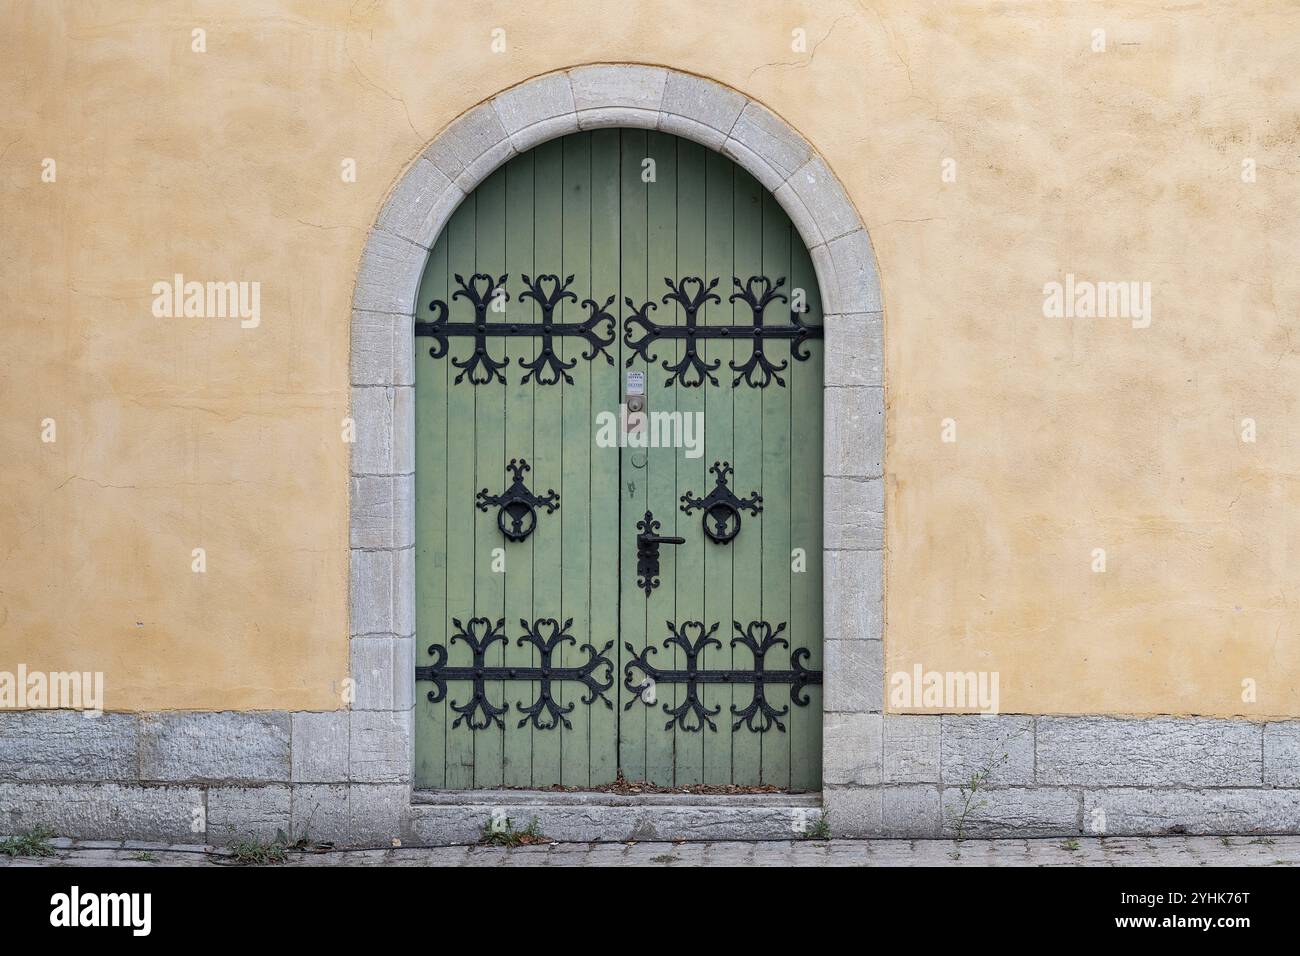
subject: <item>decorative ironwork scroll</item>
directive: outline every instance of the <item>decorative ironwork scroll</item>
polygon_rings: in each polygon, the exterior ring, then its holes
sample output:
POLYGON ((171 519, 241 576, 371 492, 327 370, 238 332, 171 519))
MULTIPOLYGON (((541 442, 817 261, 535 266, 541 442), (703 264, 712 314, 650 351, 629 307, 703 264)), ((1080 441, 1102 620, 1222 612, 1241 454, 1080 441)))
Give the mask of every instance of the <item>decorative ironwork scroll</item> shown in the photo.
POLYGON ((613 706, 606 693, 613 685, 613 662, 605 655, 614 646, 611 640, 598 652, 592 644, 584 643, 578 649, 587 653, 587 660, 578 666, 557 666, 552 659, 561 645, 578 643, 569 632, 572 618, 560 625, 556 619, 540 618, 530 624, 525 618, 519 621, 525 633, 516 641, 519 646, 532 645, 540 659, 535 666, 487 666, 486 653, 495 642, 507 643, 503 618, 493 624, 487 617, 472 618, 466 628, 458 618, 451 621, 457 630, 450 643, 462 641, 471 647, 472 663, 468 666, 447 666, 447 648, 439 644, 430 645, 427 652, 434 657, 432 664, 415 668, 416 681, 432 682, 435 688, 427 694, 429 702, 438 703, 446 697, 448 681, 468 681, 473 685, 470 703, 462 706, 450 700, 451 709, 460 714, 451 726, 460 726, 463 721, 470 730, 487 729, 493 725, 504 729, 503 717, 509 705, 495 706, 487 696, 487 683, 495 681, 529 681, 538 683, 537 697, 530 704, 516 703, 517 711, 523 715, 517 726, 521 728, 530 722, 538 730, 551 730, 562 724, 567 730, 573 727, 567 716, 576 708, 575 701, 563 706, 556 701, 553 685, 557 682, 577 681, 587 688, 580 699, 584 705, 593 705, 599 698, 611 710, 613 706))
POLYGON ((686 732, 702 732, 704 725, 716 732, 717 727, 711 718, 720 714, 721 706, 709 710, 700 699, 699 688, 702 684, 751 684, 753 695, 750 703, 742 708, 731 705, 731 714, 737 718, 732 725, 733 732, 743 725, 752 732, 765 733, 774 726, 783 733, 786 729, 780 718, 789 713, 789 704, 777 710, 768 700, 768 684, 788 684, 790 701, 797 706, 808 706, 807 685, 822 683, 822 672, 807 669, 803 662, 811 656, 808 648, 798 648, 790 654, 790 668, 786 670, 766 670, 766 655, 776 647, 788 648, 790 644, 781 635, 787 625, 783 622, 775 626, 763 621, 754 621, 745 626, 733 620, 736 636, 729 641, 733 648, 738 644, 748 648, 754 659, 753 669, 701 669, 698 662, 701 651, 710 646, 722 647, 713 636, 719 625, 715 624, 707 630, 702 621, 687 621, 675 626, 670 620, 667 624, 671 635, 664 641, 665 648, 679 648, 686 656, 686 667, 679 669, 659 669, 647 659, 658 652, 652 644, 639 653, 629 642, 624 644, 630 659, 624 665, 624 687, 633 694, 623 707, 626 711, 639 699, 648 706, 654 704, 654 698, 647 699, 649 689, 668 683, 685 685, 685 700, 675 708, 663 703, 663 710, 670 718, 664 730, 676 727, 686 732), (637 682, 632 675, 639 670, 644 678, 637 682))
POLYGON ((649 314, 658 307, 652 299, 639 306, 629 297, 624 300, 633 313, 624 319, 624 343, 635 353, 626 360, 629 367, 638 356, 649 364, 659 360, 653 346, 661 339, 673 339, 684 343, 685 354, 674 364, 665 359, 660 366, 670 374, 665 386, 678 383, 685 387, 700 387, 706 380, 715 385, 719 383, 713 372, 720 367, 720 359, 709 363, 699 355, 699 341, 710 339, 748 339, 753 347, 750 357, 744 363, 729 362, 729 366, 736 374, 733 387, 744 381, 751 387, 765 388, 773 381, 784 388, 785 382, 779 373, 789 367, 788 359, 775 364, 765 352, 765 343, 774 339, 790 340, 791 358, 806 362, 811 356, 806 347, 807 340, 823 338, 823 327, 804 324, 797 312, 790 310, 790 323, 786 325, 767 325, 764 312, 773 301, 789 301, 779 290, 786 281, 783 276, 774 282, 766 276, 752 276, 745 280, 732 276, 737 291, 729 297, 729 302, 744 301, 753 313, 752 325, 698 325, 698 313, 706 302, 720 303, 720 297, 713 291, 721 280, 714 278, 706 286, 703 278, 687 276, 675 283, 669 277, 664 280, 670 291, 661 298, 662 303, 676 302, 685 314, 685 325, 655 323, 649 314))
POLYGON ((559 509, 560 497, 553 489, 548 489, 546 495, 538 496, 528 489, 523 480, 524 474, 531 470, 526 459, 512 459, 506 467, 513 474, 514 482, 500 495, 490 495, 487 488, 480 490, 476 497, 476 507, 485 513, 492 505, 498 506, 497 523, 502 534, 510 541, 521 542, 527 539, 537 525, 537 507, 545 507, 549 515, 559 509))
POLYGON ((739 533, 741 522, 741 510, 747 510, 752 515, 757 515, 762 509, 762 496, 756 492, 743 499, 737 497, 727 484, 727 476, 734 471, 729 462, 715 462, 709 470, 717 477, 714 489, 702 500, 689 491, 681 496, 681 512, 689 514, 698 509, 703 509, 702 522, 704 533, 715 543, 728 544, 739 533))
POLYGON ((488 338, 541 337, 541 346, 535 358, 518 363, 526 372, 519 384, 555 385, 562 379, 572 385, 573 379, 568 372, 578 364, 576 358, 566 362, 555 353, 556 337, 576 337, 586 342, 587 348, 581 358, 591 361, 602 355, 611 366, 614 360, 607 348, 614 343, 616 319, 608 310, 616 298, 611 294, 602 305, 589 298, 580 303, 589 313, 588 319, 576 322, 555 322, 555 307, 566 300, 577 302, 577 295, 568 289, 575 276, 570 275, 562 281, 557 275, 520 276, 527 288, 518 296, 520 300, 531 299, 541 307, 542 322, 490 322, 486 315, 493 304, 510 301, 505 286, 507 274, 497 277, 476 273, 466 281, 459 273, 454 277, 459 287, 451 299, 465 298, 474 309, 474 321, 450 322, 447 302, 435 299, 429 303, 435 319, 414 322, 414 336, 433 338, 429 353, 435 360, 448 354, 450 337, 473 337, 475 347, 467 360, 452 358, 452 364, 463 371, 453 380, 457 384, 467 377, 474 386, 506 381, 502 370, 510 364, 509 356, 498 360, 489 351, 488 338))

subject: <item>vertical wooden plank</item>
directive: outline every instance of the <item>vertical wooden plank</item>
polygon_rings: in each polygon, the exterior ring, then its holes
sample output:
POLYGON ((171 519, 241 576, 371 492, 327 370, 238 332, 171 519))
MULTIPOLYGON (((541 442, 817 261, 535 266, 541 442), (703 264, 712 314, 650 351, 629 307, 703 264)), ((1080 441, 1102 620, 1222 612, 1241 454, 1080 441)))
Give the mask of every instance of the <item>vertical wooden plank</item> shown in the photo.
MULTIPOLYGON (((428 339, 415 339, 416 423, 415 509, 416 525, 416 666, 432 663, 428 650, 431 644, 447 644, 447 450, 448 446, 447 387, 447 360, 430 357, 428 339)), ((434 685, 421 682, 416 688, 414 785, 419 789, 446 787, 447 699, 431 704, 427 695, 434 685)), ((417 304, 416 321, 434 318, 428 304, 434 299, 448 300, 448 236, 445 232, 436 242, 422 279, 417 304)))
MULTIPOLYGON (((618 417, 623 367, 617 363, 623 307, 619 294, 620 227, 619 222, 619 130, 605 129, 591 132, 591 282, 596 303, 604 307, 607 296, 615 296, 606 311, 614 318, 615 345, 609 350, 616 362, 597 358, 588 364, 592 416, 605 411, 618 417)), ((590 482, 591 508, 591 642, 598 654, 607 642, 614 642, 605 655, 616 665, 622 648, 618 632, 619 558, 620 526, 619 515, 619 448, 615 447, 592 447, 590 482)), ((598 699, 592 706, 592 734, 590 750, 590 785, 597 786, 615 781, 618 769, 618 726, 621 709, 609 708, 598 699)), ((614 665, 610 672, 615 685, 606 695, 617 705, 621 669, 614 665)))
MULTIPOLYGON (((560 511, 550 516, 542 515, 530 540, 534 540, 534 610, 537 618, 553 618, 563 623, 561 567, 564 561, 561 516, 570 504, 581 507, 580 501, 571 501, 562 486, 563 459, 566 451, 562 438, 562 389, 560 385, 538 385, 534 390, 534 454, 530 488, 540 493, 553 488, 561 495, 560 511)), ((534 279, 537 274, 562 274, 564 140, 553 140, 535 148, 535 172, 534 279)), ((561 782, 561 729, 533 732, 533 773, 535 786, 561 782)))
MULTIPOLYGON (((766 350, 773 363, 788 362, 787 369, 780 373, 786 384, 783 388, 773 380, 762 393, 762 493, 765 501, 762 517, 762 618, 774 628, 786 624, 784 636, 793 648, 801 638, 807 640, 803 623, 791 621, 790 582, 792 571, 791 540, 791 471, 798 468, 802 482, 807 465, 792 458, 792 394, 799 389, 819 396, 821 387, 797 372, 787 342, 772 342, 766 350)), ((783 733, 774 726, 762 737, 761 782, 785 788, 790 785, 790 753, 793 728, 809 723, 805 709, 791 704, 787 688, 772 688, 768 702, 777 710, 788 706, 789 712, 781 720, 787 730, 783 733)), ((793 230, 787 216, 771 194, 763 191, 763 273, 774 282, 784 277, 783 291, 788 298, 792 295, 791 248, 793 230)), ((789 324, 790 302, 773 302, 765 313, 768 324, 789 324)), ((769 670, 783 670, 789 668, 789 649, 772 648, 764 665, 769 670)))
MULTIPOLYGON (((453 341, 446 356, 438 361, 447 363, 447 454, 446 477, 447 494, 446 537, 448 544, 447 593, 447 662, 449 666, 469 666, 473 657, 464 642, 450 643, 455 630, 450 620, 459 618, 465 626, 475 614, 475 463, 476 387, 466 379, 456 384, 449 364, 452 356, 463 357, 463 343, 453 341)), ((459 727, 450 726, 457 716, 450 709, 451 702, 463 705, 471 699, 470 684, 463 682, 448 683, 446 786, 450 789, 468 789, 475 785, 475 732, 468 729, 464 720, 459 727)), ((468 281, 475 270, 476 193, 461 203, 448 225, 448 276, 460 275, 468 281)), ((452 321, 473 321, 473 311, 464 299, 454 300, 449 295, 446 299, 452 321)))
MULTIPOLYGON (((523 274, 534 274, 534 154, 530 151, 510 161, 506 167, 506 265, 510 298, 505 319, 516 324, 532 323, 536 317, 533 300, 520 298, 523 274)), ((505 552, 505 623, 509 642, 503 653, 506 667, 528 667, 534 664, 535 652, 530 645, 519 646, 520 619, 534 620, 533 561, 534 535, 521 542, 500 541, 505 552)), ((507 378, 505 405, 505 459, 523 458, 531 464, 535 461, 533 439, 534 384, 522 384, 524 373, 521 364, 534 358, 537 346, 536 338, 510 338, 502 340, 511 363, 505 371, 507 378)), ((518 716, 506 720, 503 776, 505 787, 527 787, 532 785, 532 727, 517 728, 518 716)), ((520 699, 527 703, 536 698, 537 683, 514 681, 506 683, 507 703, 513 709, 520 699)))
MULTIPOLYGON (((647 232, 649 296, 661 299, 665 290, 663 279, 676 273, 679 251, 676 137, 653 131, 647 136, 646 157, 654 161, 654 179, 647 184, 647 232)), ((633 474, 637 474, 636 462, 645 462, 639 473, 647 488, 647 506, 661 523, 660 535, 678 535, 676 452, 671 448, 649 447, 633 452, 633 474)), ((678 616, 674 583, 681 576, 679 546, 666 545, 660 547, 661 585, 644 600, 647 611, 648 641, 659 648, 657 658, 682 666, 683 656, 662 646, 669 633, 665 624, 678 616)), ((682 735, 664 732, 663 703, 678 703, 678 687, 658 687, 652 723, 648 727, 648 780, 667 785, 682 778, 674 773, 674 764, 680 764, 682 735)), ((680 388, 665 386, 667 376, 659 366, 647 370, 646 407, 650 413, 675 411, 680 388)), ((652 446, 658 442, 658 432, 652 419, 646 426, 646 434, 652 446)), ((672 343, 661 343, 660 359, 676 354, 672 343)), ((668 321, 669 313, 661 304, 659 321, 668 321)))
MULTIPOLYGON (((629 645, 638 653, 644 653, 647 646, 646 596, 636 584, 636 525, 646 510, 647 496, 643 470, 633 466, 634 449, 623 449, 620 454, 620 632, 618 644, 620 653, 618 711, 620 715, 620 765, 629 780, 652 779, 647 758, 648 734, 662 731, 663 720, 657 704, 651 709, 622 685, 622 662, 627 654, 623 644, 629 645)), ((644 130, 621 130, 619 186, 620 190, 621 275, 620 314, 626 314, 625 297, 641 305, 649 296, 647 273, 647 189, 641 178, 641 162, 647 155, 647 135, 644 130)), ((628 367, 629 349, 620 348, 620 371, 628 367)), ((639 360, 631 362, 631 368, 645 368, 639 360)))
MULTIPOLYGON (((810 655, 804 666, 820 671, 822 665, 822 491, 823 341, 817 340, 808 345, 809 361, 791 361, 790 387, 792 424, 790 486, 798 492, 791 499, 791 547, 804 549, 808 570, 790 575, 791 620, 788 629, 791 649, 807 648, 810 655)), ((822 752, 822 687, 814 686, 807 689, 808 707, 791 706, 790 739, 791 789, 801 790, 820 789, 822 752)), ((805 290, 809 312, 803 318, 812 325, 824 322, 816 277, 806 249, 791 226, 791 288, 805 290)))
MULTIPOLYGON (((560 520, 562 539, 562 564, 557 570, 562 587, 561 622, 571 619, 575 644, 561 647, 557 656, 560 666, 579 666, 588 656, 580 648, 591 641, 591 491, 590 480, 592 433, 590 400, 591 378, 590 363, 581 356, 588 350, 583 340, 565 337, 554 344, 562 362, 577 362, 568 373, 574 382, 554 386, 561 390, 562 441, 563 453, 560 520)), ((571 134, 563 139, 563 227, 561 277, 575 276, 571 290, 579 301, 562 303, 556 318, 565 322, 583 321, 589 313, 580 303, 594 294, 591 285, 591 148, 590 133, 571 134)), ((568 715, 569 727, 558 727, 562 744, 562 783, 569 786, 590 787, 591 706, 581 702, 583 686, 575 682, 555 684, 556 703, 562 708, 573 708, 568 715)))
MULTIPOLYGON (((773 390, 785 392, 773 382, 768 389, 756 389, 743 380, 733 385, 736 375, 726 360, 720 371, 731 397, 734 427, 731 485, 736 496, 743 498, 756 491, 763 496, 763 510, 756 516, 742 515, 741 531, 728 547, 733 566, 733 615, 722 623, 726 645, 736 636, 732 618, 747 628, 751 622, 763 618, 764 541, 768 526, 769 491, 764 484, 764 464, 768 449, 763 393, 773 390)), ((744 282, 752 276, 763 274, 763 198, 768 192, 743 169, 734 169, 734 267, 723 277, 724 301, 737 291, 733 276, 744 282)), ((731 699, 723 715, 729 717, 725 729, 732 732, 732 783, 754 786, 760 782, 764 735, 753 732, 744 723, 733 731, 732 707, 741 712, 754 697, 753 684, 731 687, 731 699)), ((753 323, 753 311, 739 299, 730 308, 730 322, 745 327, 753 323)), ((753 654, 743 645, 729 648, 733 668, 752 668, 753 654)), ((742 365, 751 356, 752 346, 742 340, 732 345, 734 365, 742 365)))
MULTIPOLYGON (((721 301, 707 304, 702 313, 702 324, 725 325, 732 323, 732 306, 728 301, 734 264, 734 164, 719 154, 705 150, 706 188, 705 252, 702 271, 708 280, 717 277, 721 280, 715 290, 721 301)), ((701 350, 709 364, 720 363, 714 374, 716 384, 706 379, 703 386, 707 437, 705 462, 734 462, 733 395, 729 365, 735 355, 730 339, 709 340, 701 350)), ((706 669, 730 668, 732 660, 731 635, 733 615, 733 547, 705 541, 705 621, 719 625, 715 636, 723 646, 706 651, 699 659, 706 669)), ((718 729, 704 733, 704 748, 700 782, 717 784, 730 783, 732 767, 730 720, 732 689, 724 685, 706 685, 700 696, 708 710, 720 710, 714 719, 718 729)), ((699 497, 707 494, 713 483, 712 476, 694 489, 699 497)), ((697 519, 693 533, 704 534, 697 519)))
MULTIPOLYGON (((496 382, 475 386, 475 487, 497 493, 507 486, 505 443, 505 385, 496 382)), ((505 617, 505 591, 503 575, 494 570, 494 560, 507 543, 499 531, 495 509, 478 511, 472 497, 451 502, 453 507, 472 510, 475 517, 475 547, 473 564, 475 580, 475 614, 495 620, 505 617)), ((505 271, 505 169, 497 169, 476 189, 476 271, 499 278, 505 271)), ((504 727, 493 727, 475 732, 474 785, 480 788, 501 787, 503 780, 504 727)), ((509 690, 503 680, 487 684, 489 699, 509 705, 509 690)), ((488 667, 503 667, 505 647, 496 642, 484 657, 488 667)), ((497 299, 487 312, 488 322, 499 322, 505 318, 505 299, 497 299)), ((495 356, 502 354, 503 342, 489 339, 489 348, 495 356)), ((506 621, 505 634, 514 634, 512 622, 506 621)), ((501 716, 504 725, 510 721, 510 712, 501 716)))

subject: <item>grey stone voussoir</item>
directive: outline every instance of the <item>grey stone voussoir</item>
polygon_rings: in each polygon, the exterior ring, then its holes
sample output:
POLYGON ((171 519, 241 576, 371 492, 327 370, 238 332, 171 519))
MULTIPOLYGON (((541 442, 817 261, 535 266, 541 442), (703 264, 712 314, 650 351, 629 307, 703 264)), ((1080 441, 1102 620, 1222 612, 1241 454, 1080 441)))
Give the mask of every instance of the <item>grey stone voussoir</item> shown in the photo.
MULTIPOLYGON (((563 72, 537 78, 511 88, 495 96, 491 101, 507 134, 512 137, 521 132, 542 123, 559 118, 574 115, 577 109, 568 74, 563 72)), ((575 118, 572 129, 577 129, 575 118)))
MULTIPOLYGON (((861 219, 838 180, 820 157, 813 156, 789 177, 784 187, 796 196, 818 232, 816 241, 805 238, 808 245, 814 245, 834 240, 861 228, 861 219)), ((778 192, 778 201, 782 198, 778 192)))
POLYGON ((376 224, 378 228, 427 249, 433 245, 441 226, 465 197, 465 191, 453 183, 450 177, 422 155, 412 165, 397 183, 387 199, 376 224))
POLYGON ((140 776, 143 781, 214 782, 288 782, 290 769, 290 715, 284 712, 226 712, 183 712, 146 714, 141 717, 139 750, 140 776))
MULTIPOLYGON (((811 148, 785 121, 763 106, 751 101, 745 105, 730 132, 725 151, 729 152, 733 144, 737 144, 756 156, 779 174, 782 184, 811 158, 811 148)), ((775 192, 779 185, 770 188, 775 192)))
POLYGON ((378 227, 370 231, 364 249, 353 295, 353 308, 358 310, 397 314, 414 314, 419 284, 429 252, 423 246, 378 227))
POLYGON ((834 280, 829 285, 829 302, 823 301, 825 312, 832 313, 882 312, 882 301, 874 251, 869 237, 864 229, 860 228, 826 243, 834 269, 834 280))
POLYGON ((426 150, 422 156, 454 184, 465 173, 474 169, 485 156, 501 155, 494 165, 499 165, 513 150, 498 110, 489 102, 475 107, 453 121, 426 150))

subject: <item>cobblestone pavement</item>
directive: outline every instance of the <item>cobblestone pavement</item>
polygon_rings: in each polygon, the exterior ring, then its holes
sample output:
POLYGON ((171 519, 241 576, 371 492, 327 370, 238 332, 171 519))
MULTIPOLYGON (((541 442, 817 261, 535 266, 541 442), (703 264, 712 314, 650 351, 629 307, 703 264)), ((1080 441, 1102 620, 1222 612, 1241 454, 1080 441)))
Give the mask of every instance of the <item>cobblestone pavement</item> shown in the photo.
MULTIPOLYGON (((1290 866, 1300 864, 1300 836, 1274 837, 1148 837, 966 841, 959 845, 949 840, 903 840, 594 844, 559 843, 510 849, 482 846, 290 852, 284 866, 740 866, 908 866, 961 865, 1023 866, 1138 865, 1175 866, 1290 866)), ((43 858, 0 856, 0 866, 234 866, 226 850, 200 846, 57 839, 49 842, 55 855, 43 858)))

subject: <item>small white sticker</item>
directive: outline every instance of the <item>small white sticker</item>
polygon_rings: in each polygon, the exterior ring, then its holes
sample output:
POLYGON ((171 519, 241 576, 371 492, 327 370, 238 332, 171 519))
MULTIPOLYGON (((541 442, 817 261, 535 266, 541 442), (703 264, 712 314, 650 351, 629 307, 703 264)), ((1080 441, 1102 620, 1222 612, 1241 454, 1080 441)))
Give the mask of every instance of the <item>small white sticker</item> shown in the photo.
POLYGON ((626 374, 626 394, 629 396, 640 396, 645 394, 645 371, 628 370, 626 374))

